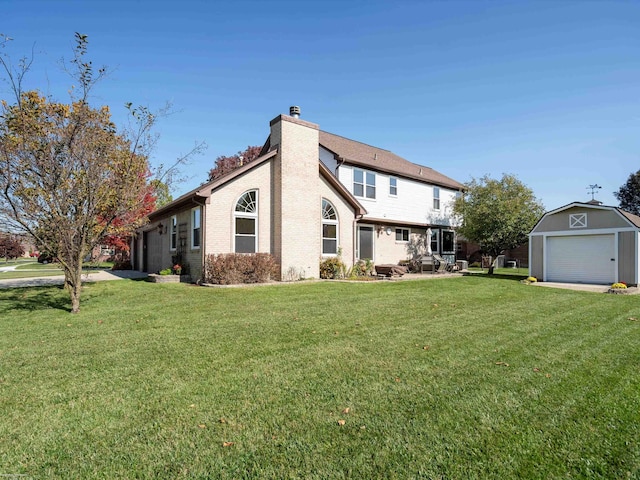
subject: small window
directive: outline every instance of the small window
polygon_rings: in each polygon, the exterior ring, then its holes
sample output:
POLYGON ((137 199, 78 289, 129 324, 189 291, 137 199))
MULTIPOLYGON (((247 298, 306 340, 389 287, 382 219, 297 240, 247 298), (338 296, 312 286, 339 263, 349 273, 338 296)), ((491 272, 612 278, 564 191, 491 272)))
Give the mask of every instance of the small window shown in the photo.
POLYGON ((376 182, 375 173, 371 172, 367 172, 360 169, 353 169, 353 192, 355 197, 363 197, 372 199, 376 199, 376 182))
POLYGON ((570 228, 586 228, 587 226, 587 214, 585 213, 582 213, 578 214, 571 214, 569 218, 570 228))
POLYGON ((433 187, 433 209, 436 210, 440 210, 440 191, 439 187, 433 187))
POLYGON ((395 231, 396 238, 396 242, 409 242, 410 230, 405 228, 396 228, 395 231))
POLYGON ((201 207, 197 207, 192 209, 192 213, 191 217, 192 221, 192 228, 191 245, 193 249, 199 249, 201 244, 201 207))
POLYGON ((177 217, 172 215, 171 220, 171 236, 170 249, 172 250, 176 250, 177 246, 177 217))
POLYGON ((393 196, 397 196, 397 178, 395 177, 390 177, 389 181, 390 181, 389 195, 393 196))
POLYGON ((251 190, 243 194, 237 202, 235 208, 235 253, 255 253, 257 250, 257 226, 258 204, 257 190, 251 190))
POLYGON ((322 199, 322 255, 337 255, 338 249, 338 219, 336 211, 333 205, 327 199, 322 199))

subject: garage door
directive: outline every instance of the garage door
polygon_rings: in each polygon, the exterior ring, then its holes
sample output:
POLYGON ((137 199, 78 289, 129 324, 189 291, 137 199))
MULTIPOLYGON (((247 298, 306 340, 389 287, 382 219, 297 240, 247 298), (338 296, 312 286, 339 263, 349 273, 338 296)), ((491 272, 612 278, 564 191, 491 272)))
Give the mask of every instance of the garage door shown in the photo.
POLYGON ((609 284, 615 282, 615 259, 614 234, 608 235, 590 235, 570 236, 548 237, 546 246, 547 258, 547 281, 578 283, 609 284))

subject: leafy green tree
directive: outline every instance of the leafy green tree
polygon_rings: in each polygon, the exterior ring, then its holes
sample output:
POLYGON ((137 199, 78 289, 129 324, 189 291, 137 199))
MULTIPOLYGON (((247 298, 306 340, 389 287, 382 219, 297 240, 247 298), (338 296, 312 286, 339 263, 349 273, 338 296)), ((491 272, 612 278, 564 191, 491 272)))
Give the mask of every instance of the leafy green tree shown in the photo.
POLYGON ((625 210, 636 215, 640 215, 640 170, 635 173, 630 174, 625 184, 621 186, 617 192, 614 192, 614 196, 618 199, 620 207, 625 210))
POLYGON ((504 251, 519 246, 527 240, 529 232, 544 212, 544 207, 529 188, 517 179, 514 175, 504 174, 502 178, 498 180, 485 176, 479 179, 472 178, 470 182, 466 183, 463 195, 456 199, 453 206, 454 213, 460 222, 458 233, 467 239, 480 245, 483 251, 495 257, 504 251))
POLYGON ((39 245, 58 259, 65 275, 65 285, 70 295, 72 313, 78 313, 80 306, 82 262, 86 255, 108 235, 129 233, 146 221, 143 200, 153 193, 153 187, 148 183, 149 167, 142 139, 153 124, 153 118, 145 118, 146 124, 135 137, 117 131, 107 106, 94 108, 88 104, 88 95, 92 87, 105 73, 101 68, 95 75, 90 61, 86 60, 87 37, 76 33, 76 47, 71 64, 79 86, 78 93, 73 93, 69 103, 56 102, 35 91, 23 92, 15 78, 21 79, 25 69, 12 76, 6 62, 2 61, 15 94, 14 103, 2 100, 0 116, 0 213, 13 228, 29 233, 39 245))

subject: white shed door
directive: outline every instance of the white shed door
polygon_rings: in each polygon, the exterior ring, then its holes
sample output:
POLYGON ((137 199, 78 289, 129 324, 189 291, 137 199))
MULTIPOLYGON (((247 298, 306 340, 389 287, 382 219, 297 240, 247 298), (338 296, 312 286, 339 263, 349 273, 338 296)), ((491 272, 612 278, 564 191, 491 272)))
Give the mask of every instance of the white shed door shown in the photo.
POLYGON ((615 271, 616 262, 614 261, 615 255, 614 234, 606 235, 587 235, 547 237, 546 254, 547 281, 577 283, 608 284, 615 282, 616 278, 615 271))

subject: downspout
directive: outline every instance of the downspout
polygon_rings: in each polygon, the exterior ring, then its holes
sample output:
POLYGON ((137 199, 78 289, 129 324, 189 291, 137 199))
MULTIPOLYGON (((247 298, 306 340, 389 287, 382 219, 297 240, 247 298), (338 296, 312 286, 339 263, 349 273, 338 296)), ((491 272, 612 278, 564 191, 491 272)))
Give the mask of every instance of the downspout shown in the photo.
POLYGON ((339 168, 345 163, 345 159, 342 157, 336 156, 337 163, 335 171, 335 175, 339 180, 339 168))
POLYGON ((356 215, 356 216, 353 221, 353 241, 352 258, 351 265, 355 265, 356 262, 358 257, 357 256, 357 246, 358 230, 357 225, 359 221, 363 218, 363 215, 356 215))

